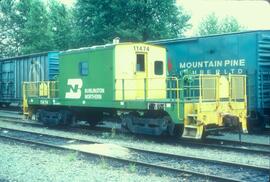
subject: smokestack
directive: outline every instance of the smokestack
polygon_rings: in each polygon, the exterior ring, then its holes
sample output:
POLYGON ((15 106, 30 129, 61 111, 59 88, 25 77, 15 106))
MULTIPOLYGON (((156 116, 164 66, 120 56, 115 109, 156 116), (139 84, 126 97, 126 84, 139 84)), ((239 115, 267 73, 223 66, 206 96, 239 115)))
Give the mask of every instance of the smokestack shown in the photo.
POLYGON ((113 39, 113 44, 119 44, 120 40, 120 39, 121 38, 117 37, 113 39))

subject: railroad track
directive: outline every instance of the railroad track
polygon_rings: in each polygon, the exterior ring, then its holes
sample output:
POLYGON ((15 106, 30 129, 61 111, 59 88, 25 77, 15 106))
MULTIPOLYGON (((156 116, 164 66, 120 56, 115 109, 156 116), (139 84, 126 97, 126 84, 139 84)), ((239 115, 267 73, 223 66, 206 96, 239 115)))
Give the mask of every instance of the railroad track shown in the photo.
POLYGON ((205 147, 215 149, 219 149, 228 151, 232 151, 244 153, 258 154, 265 155, 269 155, 270 157, 270 144, 262 144, 246 142, 235 141, 231 140, 217 139, 208 138, 203 141, 197 141, 183 140, 179 141, 180 145, 184 145, 186 146, 198 148, 201 147, 205 147))
MULTIPOLYGON (((175 144, 187 147, 200 148, 204 147, 205 148, 217 149, 237 152, 245 154, 246 153, 266 155, 270 155, 270 144, 260 144, 247 142, 243 142, 230 140, 226 140, 207 138, 206 140, 202 141, 188 140, 182 139, 180 140, 168 137, 164 138, 151 137, 143 136, 144 137, 140 136, 138 137, 147 140, 152 140, 162 143, 170 144, 175 145, 175 144)), ((33 122, 28 120, 21 121, 22 118, 21 118, 10 116, 0 116, 0 120, 3 122, 13 123, 18 124, 25 126, 40 127, 44 127, 42 124, 33 122)), ((85 129, 86 128, 85 124, 84 126, 74 126, 71 130, 76 133, 80 132, 84 130, 84 132, 89 134, 90 132, 98 135, 102 135, 103 132, 111 132, 111 128, 97 127, 94 129, 89 128, 85 129)), ((58 128, 58 130, 68 130, 65 128, 58 128)))
POLYGON ((93 155, 119 161, 123 163, 131 163, 137 166, 141 166, 156 170, 166 171, 170 173, 186 175, 190 175, 191 178, 195 177, 202 179, 217 181, 267 181, 269 174, 269 168, 233 163, 229 162, 212 160, 195 157, 191 157, 166 153, 147 150, 129 147, 123 147, 86 140, 82 140, 77 138, 64 137, 56 135, 45 134, 43 133, 26 131, 1 127, 0 128, 0 137, 21 142, 34 144, 64 150, 75 151, 87 155, 93 155))
POLYGON ((18 106, 10 106, 8 107, 2 107, 0 108, 0 112, 4 112, 15 113, 22 113, 22 108, 18 106))

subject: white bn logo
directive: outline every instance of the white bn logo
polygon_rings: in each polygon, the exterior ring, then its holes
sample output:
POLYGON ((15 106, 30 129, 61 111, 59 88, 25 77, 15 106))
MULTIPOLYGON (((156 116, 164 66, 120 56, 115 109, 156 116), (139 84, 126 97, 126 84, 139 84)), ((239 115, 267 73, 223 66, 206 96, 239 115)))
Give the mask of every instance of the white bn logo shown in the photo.
POLYGON ((81 90, 83 83, 81 79, 68 79, 67 85, 71 86, 69 92, 66 92, 65 97, 65 98, 78 99, 81 97, 81 90))

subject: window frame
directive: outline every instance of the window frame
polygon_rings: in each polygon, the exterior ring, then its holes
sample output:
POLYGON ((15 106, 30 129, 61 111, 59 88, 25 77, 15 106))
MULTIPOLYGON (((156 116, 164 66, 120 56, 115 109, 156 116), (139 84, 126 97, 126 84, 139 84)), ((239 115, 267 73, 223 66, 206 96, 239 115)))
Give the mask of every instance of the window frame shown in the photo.
POLYGON ((146 54, 144 53, 136 53, 136 68, 135 66, 136 72, 142 72, 140 73, 146 72, 146 54), (138 64, 138 57, 139 55, 143 56, 144 60, 143 58, 143 67, 142 68, 144 69, 141 69, 141 66, 139 70, 138 69, 138 65, 142 65, 140 64, 138 64))
POLYGON ((80 76, 88 76, 89 74, 89 65, 88 61, 80 61, 79 64, 79 70, 80 76), (85 66, 86 65, 88 66, 85 66))
POLYGON ((155 60, 154 63, 154 75, 159 76, 160 76, 164 75, 164 62, 161 60, 155 60), (161 69, 161 74, 157 73, 156 64, 157 63, 161 63, 161 68, 160 71, 161 69))

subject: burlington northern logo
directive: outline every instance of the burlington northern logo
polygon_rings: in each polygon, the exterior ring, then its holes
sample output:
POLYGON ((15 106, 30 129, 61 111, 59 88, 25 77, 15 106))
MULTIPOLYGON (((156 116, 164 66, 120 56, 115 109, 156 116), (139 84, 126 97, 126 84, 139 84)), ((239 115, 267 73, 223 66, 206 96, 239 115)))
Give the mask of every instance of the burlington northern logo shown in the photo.
POLYGON ((68 79, 67 84, 68 86, 69 84, 70 88, 69 92, 66 92, 65 97, 66 98, 77 99, 81 98, 81 89, 83 85, 83 83, 81 79, 68 79))

